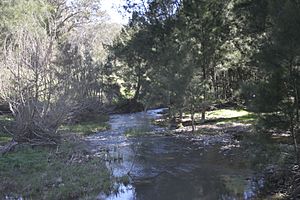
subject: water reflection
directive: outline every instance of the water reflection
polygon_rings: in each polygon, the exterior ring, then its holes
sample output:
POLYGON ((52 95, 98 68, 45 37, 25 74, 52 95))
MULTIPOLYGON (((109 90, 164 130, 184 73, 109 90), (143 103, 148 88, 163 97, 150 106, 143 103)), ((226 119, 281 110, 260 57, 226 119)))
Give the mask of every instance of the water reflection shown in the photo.
POLYGON ((135 188, 136 199, 249 199, 254 196, 251 178, 252 172, 248 169, 241 169, 240 164, 241 160, 234 160, 234 156, 231 159, 219 153, 219 147, 212 147, 205 151, 192 146, 186 141, 176 139, 164 138, 149 138, 141 143, 137 148, 137 163, 132 175, 135 175, 133 184, 135 188))
POLYGON ((220 151, 220 146, 214 145, 203 148, 201 144, 192 142, 183 138, 169 137, 158 135, 134 138, 126 138, 123 133, 130 128, 138 128, 147 124, 152 130, 157 129, 149 123, 152 118, 158 117, 160 110, 156 110, 145 113, 141 113, 118 115, 112 116, 110 121, 112 129, 89 138, 90 142, 96 147, 95 152, 104 147, 108 148, 109 156, 120 158, 108 163, 114 175, 120 177, 129 173, 133 182, 129 186, 119 185, 119 194, 113 194, 107 197, 108 200, 115 200, 119 199, 126 200, 134 199, 141 200, 173 200, 220 199, 224 200, 243 199, 249 199, 253 198, 256 185, 252 180, 253 173, 251 169, 246 165, 244 160, 239 156, 243 152, 237 152, 230 155, 223 155, 220 151))

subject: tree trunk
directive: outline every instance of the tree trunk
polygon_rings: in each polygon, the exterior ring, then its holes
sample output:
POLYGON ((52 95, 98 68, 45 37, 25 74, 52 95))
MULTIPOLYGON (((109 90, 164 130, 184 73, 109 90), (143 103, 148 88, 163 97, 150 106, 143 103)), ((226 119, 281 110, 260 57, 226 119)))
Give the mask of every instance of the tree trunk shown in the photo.
POLYGON ((181 124, 183 119, 183 114, 182 107, 179 111, 179 118, 181 124))
POLYGON ((204 108, 201 113, 201 122, 204 123, 206 119, 206 112, 204 108))
POLYGON ((135 92, 133 99, 135 101, 137 101, 138 100, 141 87, 141 79, 142 73, 141 75, 141 70, 139 67, 137 77, 137 84, 135 92))
POLYGON ((194 110, 192 107, 191 112, 191 117, 192 129, 192 133, 194 133, 195 129, 195 121, 194 114, 195 116, 194 110))
POLYGON ((296 157, 296 162, 299 163, 299 156, 298 147, 296 135, 295 130, 294 117, 293 115, 292 117, 293 113, 291 113, 290 120, 290 130, 293 138, 294 148, 295 153, 296 157))
POLYGON ((299 119, 300 121, 299 116, 299 96, 297 87, 296 82, 294 79, 294 84, 295 96, 295 100, 294 105, 296 113, 296 123, 299 123, 300 122, 299 119))
POLYGON ((292 111, 290 113, 290 130, 293 138, 294 146, 294 150, 296 155, 297 163, 299 163, 299 155, 297 141, 297 137, 295 127, 296 129, 298 122, 299 124, 299 99, 297 87, 295 74, 294 69, 294 56, 292 55, 290 59, 289 73, 290 77, 292 80, 292 87, 294 95, 294 99, 292 111), (296 116, 296 120, 295 118, 296 116))

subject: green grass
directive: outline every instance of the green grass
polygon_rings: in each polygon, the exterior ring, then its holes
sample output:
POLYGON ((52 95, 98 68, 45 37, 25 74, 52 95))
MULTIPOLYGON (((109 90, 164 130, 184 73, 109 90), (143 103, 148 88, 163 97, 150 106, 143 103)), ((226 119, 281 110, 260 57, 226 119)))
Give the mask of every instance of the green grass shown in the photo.
MULTIPOLYGON (((227 124, 234 123, 251 124, 255 124, 258 122, 259 116, 256 114, 245 110, 237 109, 217 109, 219 110, 210 111, 206 112, 206 119, 205 123, 214 124, 224 124, 229 123, 227 124)), ((152 124, 160 126, 165 127, 169 126, 169 122, 170 123, 168 118, 163 118, 165 119, 154 120, 153 119, 152 124)), ((182 124, 178 124, 178 126, 191 121, 191 115, 188 113, 184 113, 183 117, 184 119, 182 124)), ((201 113, 195 113, 196 124, 200 124, 201 122, 200 121, 201 117, 201 113)), ((186 126, 188 125, 183 125, 186 126)))
POLYGON ((207 112, 207 116, 210 118, 227 118, 240 117, 244 116, 249 115, 249 112, 244 110, 240 110, 226 109, 218 109, 220 110, 216 110, 207 112))
POLYGON ((63 132, 72 133, 85 136, 99 132, 104 131, 109 129, 110 127, 109 123, 107 122, 109 118, 108 116, 100 116, 93 120, 88 122, 82 122, 75 124, 65 124, 61 126, 59 130, 63 132))
MULTIPOLYGON (((251 112, 246 111, 246 110, 226 109, 221 109, 217 110, 211 111, 206 112, 206 120, 209 121, 221 123, 224 122, 242 122, 240 123, 254 122, 258 117, 257 115, 251 112)), ((194 118, 201 119, 201 113, 196 113, 194 118)), ((190 118, 190 116, 189 114, 185 114, 184 116, 190 118)))
POLYGON ((0 136, 0 145, 3 144, 7 143, 7 142, 11 141, 12 138, 8 136, 0 136))
MULTIPOLYGON (((107 130, 111 127, 110 126, 107 121, 109 120, 109 116, 107 115, 100 115, 102 116, 98 116, 94 119, 88 122, 82 122, 75 124, 66 124, 62 125, 59 129, 59 131, 61 131, 64 133, 74 133, 80 135, 84 135, 84 136, 103 131, 107 130)), ((12 116, 8 115, 0 115, 0 145, 10 140, 11 140, 11 138, 8 134, 4 127, 8 129, 12 126, 12 122, 13 120, 12 116)))
MULTIPOLYGON (((38 147, 32 148, 27 146, 21 145, 14 151, 0 157, 0 200, 8 196, 15 200, 21 196, 24 199, 95 199, 100 192, 109 193, 112 187, 112 180, 110 172, 106 167, 103 161, 90 155, 86 149, 85 144, 76 140, 72 139, 65 139, 57 148, 43 147, 38 147)), ((74 133, 77 135, 85 135, 108 129, 109 127, 107 121, 109 116, 99 116, 96 120, 89 122, 85 122, 73 125, 64 125, 59 128, 65 133, 74 133)), ((0 117, 0 145, 7 143, 12 138, 5 132, 4 125, 8 128, 12 125, 12 117, 4 115, 0 117)), ((62 137, 67 138, 69 134, 62 137)))
POLYGON ((207 112, 207 120, 210 121, 218 123, 216 124, 229 123, 235 123, 233 122, 240 123, 253 123, 257 121, 258 117, 256 114, 249 112, 245 110, 241 110, 225 109, 221 109, 219 110, 211 111, 207 112))
POLYGON ((60 131, 67 132, 76 133, 74 134, 84 135, 84 136, 99 132, 107 130, 110 128, 109 124, 105 122, 83 122, 85 123, 81 123, 72 125, 63 125, 60 127, 60 131))
POLYGON ((6 195, 15 198, 22 196, 25 199, 94 199, 101 192, 109 193, 112 186, 110 173, 100 159, 89 156, 82 145, 83 144, 68 142, 64 142, 56 148, 44 147, 38 147, 34 148, 28 147, 23 147, 14 152, 12 152, 0 157, 0 199, 5 198, 6 195))

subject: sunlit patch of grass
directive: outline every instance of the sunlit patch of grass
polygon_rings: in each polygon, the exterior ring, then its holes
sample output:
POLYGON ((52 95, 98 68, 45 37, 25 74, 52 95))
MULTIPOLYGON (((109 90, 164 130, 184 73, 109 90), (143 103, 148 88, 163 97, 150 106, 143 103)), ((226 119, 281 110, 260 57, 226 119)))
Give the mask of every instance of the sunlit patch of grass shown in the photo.
POLYGON ((62 125, 60 129, 60 131, 67 132, 75 133, 80 135, 84 135, 84 136, 99 132, 107 130, 111 127, 110 126, 107 122, 86 122, 82 123, 67 125, 62 125))
MULTIPOLYGON (((204 122, 218 124, 234 123, 253 124, 257 122, 258 118, 259 118, 257 114, 244 110, 238 109, 217 109, 219 110, 207 111, 205 117, 206 117, 206 121, 204 122)), ((183 121, 189 121, 192 119, 191 118, 190 114, 185 113, 183 121)), ((194 114, 195 119, 199 121, 201 118, 201 113, 199 112, 194 114)))
POLYGON ((248 111, 242 110, 223 109, 218 109, 220 110, 216 110, 207 112, 208 119, 209 118, 230 118, 241 117, 246 116, 250 114, 248 111))
POLYGON ((207 120, 211 120, 217 122, 218 124, 223 123, 235 123, 233 122, 242 123, 255 123, 258 118, 258 116, 256 114, 249 112, 245 110, 241 110, 223 109, 219 109, 221 110, 216 110, 207 112, 207 120))
MULTIPOLYGON (((219 109, 217 110, 209 111, 205 113, 205 117, 206 119, 204 123, 204 124, 208 124, 221 125, 226 124, 239 123, 247 125, 252 124, 257 124, 259 117, 259 115, 245 110, 237 109, 219 109)), ((183 113, 183 118, 181 122, 177 124, 177 128, 182 128, 182 125, 186 127, 187 126, 191 126, 191 115, 188 113, 183 113)), ((153 120, 152 124, 164 127, 168 127, 170 124, 170 120, 167 118, 157 120, 153 120)), ((200 112, 196 112, 194 116, 195 120, 196 125, 203 124, 201 120, 202 115, 200 112)))
POLYGON ((32 147, 24 147, 20 148, 16 151, 8 153, 0 158, 0 198, 4 200, 6 195, 12 199, 17 199, 21 197, 25 199, 95 199, 97 195, 102 191, 108 194, 112 185, 110 174, 105 165, 100 159, 89 156, 81 145, 76 143, 72 144, 64 142, 56 148, 42 147, 30 148, 32 147))

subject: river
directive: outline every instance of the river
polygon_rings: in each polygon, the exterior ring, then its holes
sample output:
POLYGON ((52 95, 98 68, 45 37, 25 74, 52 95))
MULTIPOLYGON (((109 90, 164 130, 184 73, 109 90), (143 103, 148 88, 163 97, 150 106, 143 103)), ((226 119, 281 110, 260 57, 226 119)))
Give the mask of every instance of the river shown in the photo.
POLYGON ((261 183, 255 179, 255 171, 247 164, 247 159, 243 154, 242 149, 236 148, 230 151, 222 150, 224 146, 232 145, 232 139, 228 136, 215 138, 213 137, 197 139, 192 139, 188 137, 168 136, 159 133, 164 131, 160 128, 151 124, 151 120, 160 117, 161 109, 144 112, 129 114, 120 114, 112 115, 109 122, 111 126, 110 130, 98 133, 87 138, 93 148, 94 153, 102 154, 106 151, 107 161, 107 165, 112 171, 114 177, 121 177, 128 174, 130 175, 130 183, 125 185, 116 183, 116 193, 106 196, 100 195, 99 199, 114 200, 192 200, 200 199, 207 200, 215 200, 219 199, 223 200, 254 199, 256 190, 261 183), (126 137, 125 132, 129 130, 140 130, 142 129, 150 130, 156 134, 136 137, 126 137))

